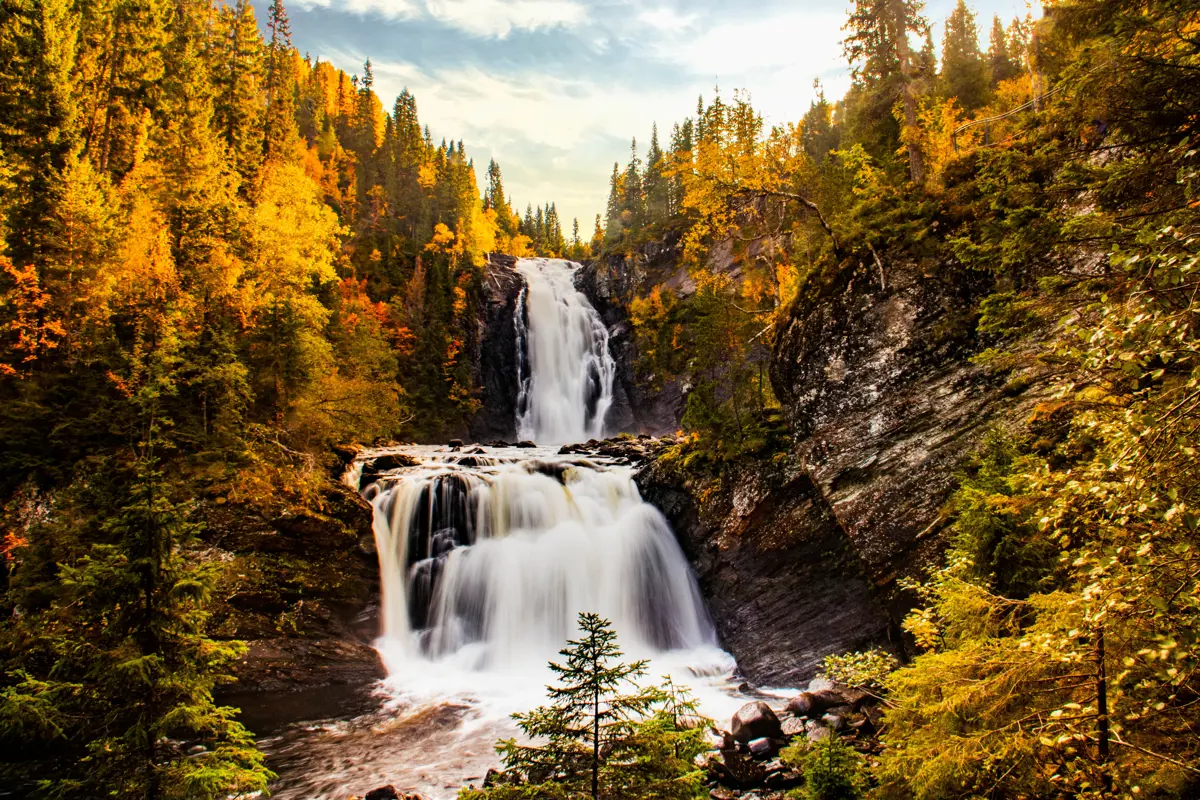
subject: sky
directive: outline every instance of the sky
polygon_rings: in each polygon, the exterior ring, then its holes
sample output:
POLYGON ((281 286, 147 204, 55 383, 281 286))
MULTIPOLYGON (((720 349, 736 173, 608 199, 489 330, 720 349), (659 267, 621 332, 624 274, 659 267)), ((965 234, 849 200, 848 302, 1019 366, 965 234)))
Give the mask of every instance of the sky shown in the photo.
MULTIPOLYGON (((674 123, 695 112, 698 96, 745 89, 769 126, 800 119, 814 97, 813 82, 819 77, 830 100, 842 96, 850 81, 840 42, 850 0, 391 0, 288 0, 293 42, 298 49, 356 75, 370 57, 377 89, 386 109, 405 86, 415 94, 422 123, 428 125, 435 139, 463 140, 482 180, 490 158, 501 164, 506 189, 522 212, 527 203, 555 202, 569 234, 569 220, 578 217, 584 239, 590 235, 595 215, 604 209, 613 162, 628 163, 631 138, 636 137, 643 155, 655 122, 665 147, 674 123)), ((1027 0, 967 0, 979 15, 981 35, 985 37, 995 13, 1005 20, 1028 13, 1027 0)), ((941 24, 956 0, 927 0, 926 11, 940 45, 941 24)), ((266 0, 258 0, 256 9, 265 23, 266 0)))

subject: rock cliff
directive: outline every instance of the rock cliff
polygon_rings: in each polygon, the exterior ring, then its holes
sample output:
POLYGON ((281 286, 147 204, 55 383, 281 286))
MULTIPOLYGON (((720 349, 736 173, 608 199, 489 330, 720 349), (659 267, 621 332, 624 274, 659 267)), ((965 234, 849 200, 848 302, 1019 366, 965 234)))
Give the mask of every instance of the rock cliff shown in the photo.
POLYGON ((475 385, 481 389, 481 410, 468 422, 468 436, 472 441, 512 440, 516 439, 516 422, 519 387, 517 378, 520 355, 516 340, 516 323, 519 297, 524 287, 524 280, 515 269, 515 259, 509 256, 491 255, 485 269, 482 296, 479 305, 477 349, 472 358, 475 385))
POLYGON ((655 377, 641 372, 628 309, 632 300, 647 293, 655 286, 662 285, 684 294, 694 291, 685 269, 679 266, 678 236, 669 236, 662 242, 651 242, 628 255, 610 255, 589 263, 577 275, 576 286, 592 303, 609 329, 611 352, 618 365, 613 408, 609 416, 608 425, 610 430, 663 435, 679 429, 685 406, 685 388, 679 380, 667 380, 661 390, 651 390, 655 377))
POLYGON ((772 386, 783 407, 792 434, 785 454, 750 456, 707 473, 681 469, 661 460, 642 470, 638 480, 646 497, 669 516, 694 566, 723 640, 750 679, 761 684, 795 684, 812 676, 824 656, 880 643, 902 651, 899 623, 914 600, 899 586, 902 577, 920 578, 937 565, 944 549, 945 503, 955 487, 958 468, 991 427, 1013 428, 1028 417, 1037 396, 1038 376, 1016 379, 972 363, 974 319, 968 311, 989 288, 961 275, 938 276, 932 265, 885 259, 883 268, 860 266, 799 297, 777 334, 771 368, 772 386))

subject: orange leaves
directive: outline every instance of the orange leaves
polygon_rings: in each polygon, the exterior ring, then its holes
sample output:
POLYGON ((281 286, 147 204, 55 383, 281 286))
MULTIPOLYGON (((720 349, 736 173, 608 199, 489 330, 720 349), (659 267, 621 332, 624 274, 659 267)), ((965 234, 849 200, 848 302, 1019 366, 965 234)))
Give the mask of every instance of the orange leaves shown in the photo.
POLYGON ((366 279, 357 279, 349 277, 342 279, 338 286, 342 326, 352 330, 363 324, 369 324, 373 326, 384 326, 388 318, 388 309, 385 303, 372 301, 366 291, 366 279))
POLYGON ((28 545, 28 541, 24 536, 8 530, 0 542, 0 557, 7 563, 11 564, 15 559, 15 551, 28 545))
POLYGON ((438 181, 437 174, 437 169, 435 164, 426 162, 419 167, 418 179, 418 183, 423 189, 430 190, 436 186, 438 181))
POLYGON ((35 268, 31 266, 19 268, 0 255, 0 267, 11 284, 0 298, 0 313, 4 314, 0 329, 5 334, 2 353, 0 353, 0 374, 21 375, 29 365, 47 351, 55 349, 67 333, 63 323, 49 314, 51 295, 42 288, 35 268))

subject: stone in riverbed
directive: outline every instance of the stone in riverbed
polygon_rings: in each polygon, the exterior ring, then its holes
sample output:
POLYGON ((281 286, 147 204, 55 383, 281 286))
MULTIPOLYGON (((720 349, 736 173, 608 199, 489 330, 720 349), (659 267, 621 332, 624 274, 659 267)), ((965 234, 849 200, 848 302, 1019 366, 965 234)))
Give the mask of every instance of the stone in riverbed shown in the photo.
POLYGON ((833 689, 823 689, 803 692, 792 699, 787 706, 787 711, 798 717, 805 716, 813 718, 819 717, 832 708, 847 704, 847 699, 842 693, 833 689))
POLYGON ((821 723, 815 720, 810 720, 806 723, 805 732, 807 739, 811 742, 818 742, 830 737, 833 733, 830 729, 821 723))
POLYGON ((766 769, 750 757, 732 750, 709 753, 706 765, 710 776, 723 785, 734 788, 750 789, 762 786, 766 778, 766 769))
POLYGON ((738 742, 747 743, 758 738, 779 739, 783 738, 783 731, 779 720, 775 713, 765 702, 757 701, 745 705, 733 716, 731 728, 733 736, 738 742))
POLYGON ((759 738, 751 741, 747 745, 752 756, 757 759, 769 759, 777 755, 784 743, 781 739, 759 738))
POLYGON ((463 440, 459 439, 451 439, 448 443, 448 447, 453 450, 462 448, 464 444, 463 440))
POLYGON ((536 443, 526 440, 518 442, 515 446, 516 448, 525 449, 534 449, 537 447, 536 443))
POLYGON ((804 720, 793 716, 788 716, 781 720, 781 726, 785 737, 790 738, 804 734, 805 726, 804 720))
POLYGON ((822 718, 822 722, 835 732, 840 732, 846 729, 848 725, 846 718, 840 714, 832 713, 827 713, 822 718))

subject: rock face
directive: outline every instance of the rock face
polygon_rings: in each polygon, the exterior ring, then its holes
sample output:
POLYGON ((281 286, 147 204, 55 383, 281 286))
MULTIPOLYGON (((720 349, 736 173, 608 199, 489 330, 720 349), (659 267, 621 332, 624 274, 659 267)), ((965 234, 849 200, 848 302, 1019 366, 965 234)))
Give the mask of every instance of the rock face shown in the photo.
POLYGON ((469 439, 476 442, 499 440, 512 441, 516 436, 517 401, 519 392, 517 377, 520 355, 517 351, 516 318, 519 297, 525 286, 524 280, 515 269, 516 260, 508 256, 492 255, 485 269, 483 291, 484 295, 478 322, 477 352, 473 354, 475 384, 481 388, 481 409, 468 424, 469 439))
POLYGON ((734 655, 744 675, 762 685, 797 685, 813 675, 824 656, 889 641, 889 620, 866 578, 858 555, 832 515, 821 494, 798 465, 781 466, 750 459, 727 468, 713 492, 711 483, 677 473, 660 459, 637 475, 643 496, 666 514, 693 566, 723 646, 734 655))
POLYGON ((204 528, 204 549, 195 555, 217 565, 220 583, 210 625, 214 636, 245 640, 249 651, 233 668, 238 682, 222 692, 272 691, 319 686, 365 684, 383 675, 382 666, 371 642, 377 634, 374 599, 378 596, 378 562, 364 545, 373 543, 371 507, 357 493, 329 477, 317 496, 301 506, 269 501, 229 501, 225 497, 205 498, 198 505, 204 528))
POLYGON ((846 273, 818 295, 803 299, 777 337, 771 373, 772 384, 794 433, 794 455, 831 516, 830 522, 843 532, 860 559, 873 586, 897 620, 908 606, 896 583, 899 577, 922 575, 939 561, 946 519, 940 511, 956 484, 955 472, 991 427, 1011 428, 1027 418, 1037 398, 1036 378, 1015 392, 1004 376, 992 374, 968 360, 980 346, 972 339, 973 320, 967 311, 990 289, 944 266, 896 261, 879 269, 846 273), (881 286, 879 272, 885 273, 886 287, 881 286))
POLYGON ((667 514, 693 564, 723 642, 750 679, 765 685, 796 685, 814 674, 823 656, 881 644, 903 649, 899 626, 913 599, 899 588, 899 578, 923 576, 940 561, 947 521, 941 509, 956 486, 956 470, 992 427, 1013 427, 1028 417, 1038 397, 1038 376, 1014 383, 969 361, 980 346, 971 339, 974 321, 969 312, 988 288, 943 267, 887 260, 880 271, 874 264, 847 271, 817 292, 802 295, 778 331, 771 368, 772 384, 793 433, 787 453, 749 457, 701 475, 660 461, 641 470, 638 480, 644 496, 667 514))
POLYGON ((663 285, 685 294, 695 291, 686 270, 678 265, 679 245, 678 236, 671 236, 662 242, 650 242, 629 256, 616 255, 588 264, 576 276, 576 287, 587 297, 609 328, 611 352, 617 363, 617 384, 614 388, 614 405, 608 417, 608 429, 659 435, 671 433, 679 429, 686 399, 683 384, 674 380, 658 382, 653 375, 642 374, 638 368, 638 353, 628 312, 629 305, 634 298, 645 295, 656 286, 663 285))

